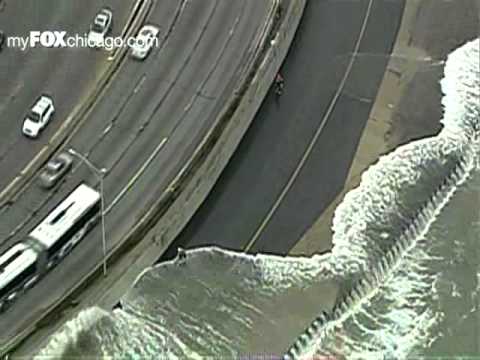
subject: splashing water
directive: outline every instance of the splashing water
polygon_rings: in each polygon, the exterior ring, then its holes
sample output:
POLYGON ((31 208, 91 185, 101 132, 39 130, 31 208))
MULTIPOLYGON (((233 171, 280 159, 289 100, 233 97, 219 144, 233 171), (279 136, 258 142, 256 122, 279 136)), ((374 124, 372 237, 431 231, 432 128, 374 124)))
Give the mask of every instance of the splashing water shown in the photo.
POLYGON ((478 243, 480 224, 480 174, 479 170, 480 105, 479 39, 454 51, 448 58, 441 86, 445 95, 442 101, 445 112, 442 122, 444 128, 438 136, 409 143, 383 158, 363 174, 360 186, 349 193, 335 212, 333 247, 331 254, 306 258, 285 258, 263 255, 251 256, 213 248, 188 251, 186 261, 176 260, 147 269, 121 301, 123 308, 108 312, 95 308, 85 310, 61 329, 37 356, 69 357, 79 355, 100 358, 171 358, 238 357, 250 354, 281 354, 293 343, 289 356, 302 358, 312 355, 338 355, 351 359, 400 358, 446 354, 479 354, 480 278, 478 243), (294 341, 310 323, 308 330, 294 341))
MULTIPOLYGON (((458 273, 458 262, 471 262, 477 266, 463 268, 466 274, 478 273, 478 259, 474 237, 465 236, 461 222, 452 222, 451 208, 473 214, 466 228, 473 228, 479 220, 478 186, 480 179, 478 172, 480 107, 479 58, 479 39, 469 43, 450 55, 445 70, 445 77, 441 83, 445 96, 442 103, 445 107, 444 128, 438 136, 405 145, 383 158, 363 175, 360 187, 350 192, 336 211, 333 223, 333 250, 326 264, 346 285, 345 301, 338 303, 333 318, 309 344, 294 351, 293 355, 304 354, 343 355, 350 359, 381 358, 406 358, 419 344, 432 344, 441 332, 439 328, 445 309, 440 310, 440 304, 445 299, 438 292, 441 277, 449 277, 445 261, 452 261, 458 273), (463 249, 463 254, 452 260, 452 249, 463 249), (474 198, 470 202, 458 201, 465 192, 474 198), (460 236, 453 245, 451 236, 460 236)), ((451 291, 446 297, 478 298, 478 283, 460 294, 455 288, 456 282, 450 282, 451 291)), ((465 313, 472 309, 473 303, 456 310, 465 313)), ((478 310, 473 310, 471 316, 478 318, 478 310)))

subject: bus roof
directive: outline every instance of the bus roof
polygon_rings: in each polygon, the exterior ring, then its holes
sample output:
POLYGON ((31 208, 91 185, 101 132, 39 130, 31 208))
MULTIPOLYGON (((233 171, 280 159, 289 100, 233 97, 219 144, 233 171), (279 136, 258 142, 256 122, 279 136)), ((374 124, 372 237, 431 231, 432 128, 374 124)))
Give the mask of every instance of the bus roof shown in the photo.
POLYGON ((30 266, 37 261, 37 256, 36 252, 23 243, 18 243, 12 247, 0 256, 0 290, 9 283, 30 266))
POLYGON ((81 184, 56 207, 29 235, 46 247, 49 248, 72 227, 79 218, 80 218, 100 200, 100 194, 95 190, 84 184, 81 184))

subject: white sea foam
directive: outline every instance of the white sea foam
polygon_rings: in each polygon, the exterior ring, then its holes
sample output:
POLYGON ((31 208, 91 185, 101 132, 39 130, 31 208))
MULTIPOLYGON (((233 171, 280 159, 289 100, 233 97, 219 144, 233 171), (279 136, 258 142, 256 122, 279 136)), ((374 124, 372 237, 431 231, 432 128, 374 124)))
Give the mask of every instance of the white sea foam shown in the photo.
POLYGON ((443 334, 436 326, 448 317, 448 306, 443 305, 446 300, 471 298, 474 304, 478 297, 480 278, 478 264, 472 275, 473 286, 462 285, 449 277, 460 261, 470 255, 471 239, 458 236, 456 212, 459 208, 456 202, 480 192, 470 187, 469 175, 478 174, 479 100, 478 39, 465 45, 449 56, 441 85, 445 96, 442 102, 445 108, 444 128, 438 137, 413 142, 384 157, 363 175, 360 187, 350 192, 336 211, 333 225, 335 245, 331 254, 309 258, 285 258, 263 255, 251 256, 213 248, 189 251, 185 262, 173 261, 147 270, 122 300, 123 309, 108 313, 95 309, 82 313, 55 335, 41 354, 66 356, 79 353, 86 343, 92 347, 88 352, 97 357, 157 358, 161 353, 169 358, 236 357, 249 353, 281 353, 308 324, 313 324, 302 334, 294 353, 301 357, 313 354, 342 354, 350 359, 403 358, 423 350, 443 334), (338 303, 334 315, 328 312, 332 304, 327 304, 324 296, 339 287, 346 301, 338 303), (444 296, 443 286, 449 289, 444 296))
POLYGON ((299 357, 310 356, 316 353, 346 355, 348 359, 382 358, 386 355, 395 358, 405 358, 418 343, 427 342, 435 337, 428 332, 439 319, 440 314, 432 311, 425 296, 431 288, 434 275, 428 272, 427 262, 437 260, 429 252, 429 241, 434 240, 427 236, 430 228, 455 192, 478 167, 480 127, 480 100, 479 39, 467 44, 450 55, 445 70, 445 77, 441 83, 445 96, 442 103, 445 107, 444 128, 437 137, 414 142, 401 147, 391 154, 385 156, 375 165, 363 174, 360 186, 347 195, 336 211, 333 223, 334 238, 332 256, 328 259, 338 276, 345 278, 360 278, 373 271, 376 285, 362 290, 337 309, 334 320, 325 327, 322 335, 311 339, 310 344, 296 353, 299 357), (385 261, 379 260, 396 240, 400 244, 396 253, 385 261), (366 324, 365 317, 376 319, 374 329, 367 329, 360 325, 366 324), (388 303, 388 311, 380 316, 377 309, 388 303), (424 211, 409 213, 409 209, 415 210, 421 204, 424 211), (338 336, 338 329, 344 329, 344 337, 338 336), (432 192, 424 191, 430 187, 432 192))
POLYGON ((442 104, 444 108, 444 115, 442 122, 446 131, 458 134, 470 134, 474 131, 477 141, 479 137, 480 127, 479 121, 480 117, 480 108, 479 103, 480 95, 479 76, 480 40, 476 39, 459 48, 450 54, 446 63, 444 72, 445 76, 441 81, 441 86, 442 90, 445 95, 442 99, 442 104))

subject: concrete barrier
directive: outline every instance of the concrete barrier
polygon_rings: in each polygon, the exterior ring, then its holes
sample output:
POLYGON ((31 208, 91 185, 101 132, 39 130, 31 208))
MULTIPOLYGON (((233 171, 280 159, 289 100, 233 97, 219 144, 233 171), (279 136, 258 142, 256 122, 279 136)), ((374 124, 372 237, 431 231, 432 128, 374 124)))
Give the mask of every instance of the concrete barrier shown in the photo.
MULTIPOLYGON (((110 64, 100 77, 94 89, 88 96, 79 106, 75 108, 48 142, 13 180, 9 185, 0 192, 0 208, 16 201, 18 194, 24 186, 28 184, 35 174, 44 164, 49 159, 52 154, 58 150, 72 132, 82 124, 88 113, 96 103, 107 87, 120 67, 128 49, 123 46, 119 51, 115 52, 110 64)), ((152 4, 152 0, 136 0, 133 6, 121 36, 125 38, 129 37, 136 33, 143 22, 150 9, 152 4)))
MULTIPOLYGON (((127 235, 124 243, 119 247, 110 264, 110 270, 114 261, 135 249, 140 249, 136 258, 132 261, 122 263, 121 267, 130 269, 138 275, 145 267, 152 265, 168 247, 188 222, 205 199, 217 180, 243 137, 270 88, 271 84, 279 69, 287 53, 304 10, 306 0, 289 0, 287 8, 280 2, 275 3, 270 22, 259 36, 259 46, 251 51, 250 69, 245 70, 243 80, 238 89, 190 160, 172 182, 166 192, 160 195, 159 199, 145 214, 134 229, 127 235)), ((96 302, 106 308, 112 308, 125 290, 125 284, 119 286, 115 296, 105 297, 96 302)), ((123 276, 131 281, 136 276, 124 271, 123 276)), ((113 289, 116 285, 112 284, 108 287, 113 289)), ((100 266, 97 270, 99 275, 100 266)))
POLYGON ((287 0, 283 3, 279 0, 274 0, 266 23, 255 41, 245 65, 242 69, 239 83, 232 97, 226 104, 210 130, 184 166, 165 191, 157 196, 158 200, 143 215, 136 225, 108 255, 109 277, 102 278, 102 264, 99 264, 86 275, 83 280, 54 305, 45 311, 44 317, 3 346, 0 355, 12 351, 26 338, 42 326, 58 320, 63 310, 69 308, 72 302, 79 303, 86 294, 92 294, 85 303, 98 305, 111 309, 126 290, 125 279, 133 279, 146 267, 151 265, 168 247, 194 214, 205 199, 233 154, 253 119, 269 89, 287 53, 303 13, 306 0, 287 0), (109 288, 110 297, 105 293, 104 288, 109 288), (125 256, 137 252, 138 256, 125 256), (119 276, 111 275, 120 272, 119 276))

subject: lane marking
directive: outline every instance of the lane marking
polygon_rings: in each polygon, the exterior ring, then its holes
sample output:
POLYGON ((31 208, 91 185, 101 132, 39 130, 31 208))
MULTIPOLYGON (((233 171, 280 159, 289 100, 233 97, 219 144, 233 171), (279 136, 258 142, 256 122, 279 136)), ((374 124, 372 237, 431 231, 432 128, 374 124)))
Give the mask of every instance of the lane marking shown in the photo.
POLYGON ((136 85, 133 91, 134 94, 136 94, 140 89, 143 85, 146 79, 146 74, 144 73, 139 80, 136 85))
MULTIPOLYGON (((142 14, 142 6, 146 4, 147 6, 153 3, 156 7, 156 2, 152 0, 137 0, 130 12, 130 17, 127 18, 127 22, 122 31, 122 37, 128 33, 126 28, 135 28, 139 18, 139 14, 142 14), (137 16, 133 15, 137 12, 137 16), (129 23, 131 26, 127 26, 129 23)), ((120 60, 115 71, 111 72, 110 75, 99 91, 95 99, 88 107, 86 112, 79 121, 79 125, 82 121, 80 120, 87 118, 94 106, 105 92, 107 87, 111 84, 113 80, 118 73, 121 67, 125 62, 125 58, 120 60)), ((3 206, 3 199, 20 181, 25 173, 25 169, 22 169, 21 175, 17 176, 14 180, 3 189, 0 190, 0 206, 3 206)), ((57 131, 53 134, 46 146, 50 146, 56 139, 59 135, 61 129, 63 129, 67 126, 68 122, 64 121, 57 131)), ((76 110, 81 108, 88 99, 82 103, 78 103, 68 115, 67 120, 70 120, 77 115, 76 110)), ((32 178, 24 184, 22 186, 13 196, 15 198, 22 194, 22 188, 25 189, 33 180, 33 175, 32 178)), ((66 136, 63 143, 67 143, 73 136, 80 126, 73 129, 71 134, 66 136)), ((34 165, 34 161, 32 159, 27 165, 26 169, 30 169, 34 165)), ((142 15, 142 21, 147 17, 152 8, 149 8, 146 14, 142 15)), ((105 75, 109 70, 107 69, 101 76, 105 75)), ((9 200, 6 201, 8 204, 9 200)), ((96 85, 98 88, 98 83, 96 85)))
POLYGON ((145 171, 150 164, 166 143, 168 139, 166 136, 157 146, 149 157, 141 167, 130 180, 127 184, 117 195, 114 199, 105 210, 104 215, 108 214, 111 210, 123 197, 131 188, 138 179, 145 171))
MULTIPOLYGON (((17 176, 4 188, 0 192, 0 200, 4 198, 6 195, 28 172, 37 161, 43 156, 46 151, 48 147, 48 145, 46 145, 37 153, 33 159, 29 162, 25 168, 21 170, 17 176)), ((13 202, 17 195, 15 194, 16 195, 12 197, 11 202, 12 200, 13 202)))
POLYGON ((95 147, 101 143, 107 133, 112 129, 114 125, 120 117, 134 96, 139 91, 143 84, 146 79, 146 75, 144 73, 137 81, 132 91, 130 91, 112 118, 104 129, 97 141, 90 149, 89 152, 91 152, 95 147))
MULTIPOLYGON (((132 28, 133 29, 136 24, 138 14, 137 12, 142 0, 138 0, 132 7, 129 13, 130 16, 126 18, 126 21, 124 25, 120 34, 120 37, 124 40, 126 40, 126 36, 128 35, 128 31, 132 28), (137 14, 137 16, 134 15, 137 14)), ((113 61, 119 52, 118 49, 120 49, 116 47, 110 51, 106 51, 110 54, 107 58, 107 61, 113 61)))
MULTIPOLYGON (((109 205, 105 211, 107 215, 115 205, 121 200, 150 164, 169 138, 165 137, 135 175, 131 179, 127 185, 126 185, 109 205)), ((199 88, 201 90, 203 86, 209 79, 219 61, 222 57, 225 49, 231 40, 232 35, 230 34, 226 40, 220 55, 216 59, 215 64, 209 72, 206 79, 201 84, 199 88)), ((131 95, 135 94, 140 90, 147 78, 146 74, 144 73, 137 82, 131 95)), ((195 101, 198 96, 198 89, 192 96, 189 104, 184 108, 184 112, 188 111, 191 106, 195 101)), ((156 110, 148 117, 146 122, 144 122, 140 128, 140 132, 144 131, 150 122, 156 110)), ((239 22, 240 15, 237 16, 230 32, 236 27, 239 22)), ((182 5, 180 9, 179 15, 181 15, 187 2, 186 0, 182 5)), ((201 36, 197 39, 196 46, 202 37, 206 27, 204 25, 201 36)), ((191 53, 183 64, 185 65, 191 60, 191 53)), ((176 83, 175 80, 170 86, 167 95, 176 83)), ((129 149, 132 142, 127 147, 125 152, 121 154, 120 159, 124 154, 129 149)), ((216 4, 211 13, 216 12, 215 11, 217 7, 217 2, 216 4)), ((207 22, 208 24, 211 20, 211 14, 207 22)), ((176 22, 174 22, 171 26, 172 30, 176 22)), ((166 43, 168 37, 166 37, 164 43, 166 43)), ((177 77, 183 73, 179 72, 177 77)), ((115 161, 113 166, 119 162, 115 161)), ((134 141, 137 138, 133 138, 134 141)))
POLYGON ((253 236, 244 249, 244 252, 248 252, 260 237, 263 231, 269 223, 278 208, 298 177, 312 151, 328 119, 333 111, 336 104, 342 92, 352 68, 359 50, 360 44, 363 37, 370 14, 373 3, 373 0, 370 0, 368 6, 361 29, 358 36, 355 47, 341 82, 324 116, 320 125, 317 129, 313 137, 301 159, 280 195, 277 199, 260 225, 257 229, 253 236))

